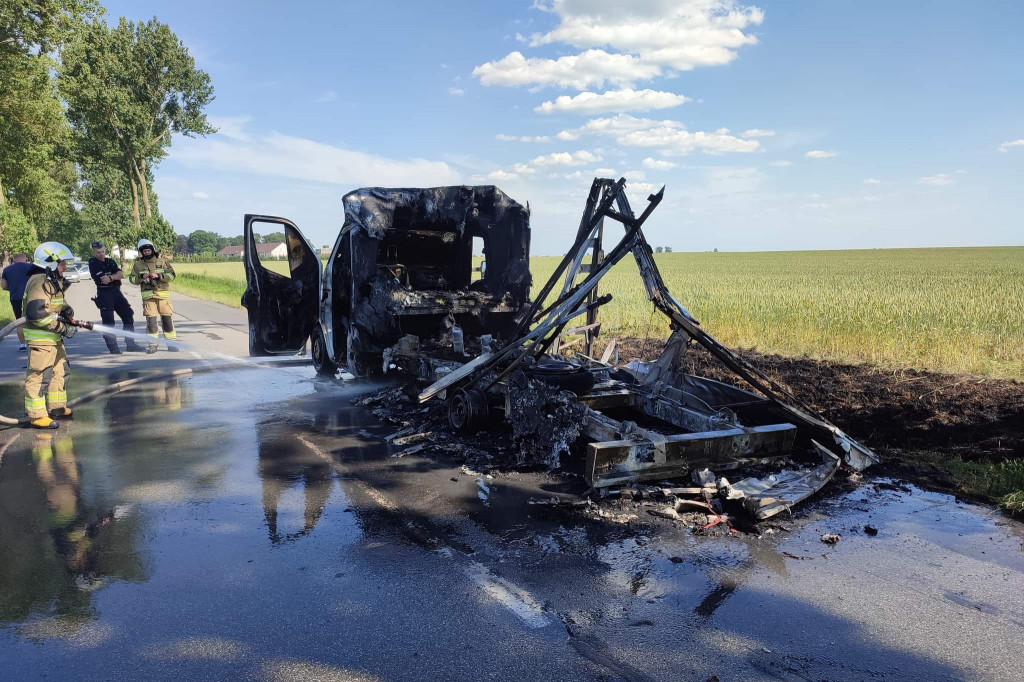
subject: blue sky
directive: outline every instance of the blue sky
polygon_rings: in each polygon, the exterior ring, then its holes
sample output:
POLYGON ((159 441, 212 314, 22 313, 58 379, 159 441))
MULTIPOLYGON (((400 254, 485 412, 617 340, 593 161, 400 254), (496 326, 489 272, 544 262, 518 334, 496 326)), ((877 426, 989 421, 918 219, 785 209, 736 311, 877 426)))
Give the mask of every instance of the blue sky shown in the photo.
POLYGON ((175 138, 170 155, 156 170, 161 210, 182 234, 199 228, 238 235, 246 211, 292 218, 316 244, 332 244, 342 223, 340 196, 355 187, 495 184, 532 209, 534 254, 559 254, 571 243, 594 174, 626 178, 634 207, 664 183, 667 196, 645 229, 651 243, 685 251, 1024 244, 1024 58, 1020 45, 1024 8, 1020 2, 878 2, 827 0, 745 3, 726 0, 546 0, 514 2, 271 3, 267 2, 108 2, 109 17, 160 18, 177 33, 212 79, 217 95, 208 112, 221 132, 203 139, 175 138))

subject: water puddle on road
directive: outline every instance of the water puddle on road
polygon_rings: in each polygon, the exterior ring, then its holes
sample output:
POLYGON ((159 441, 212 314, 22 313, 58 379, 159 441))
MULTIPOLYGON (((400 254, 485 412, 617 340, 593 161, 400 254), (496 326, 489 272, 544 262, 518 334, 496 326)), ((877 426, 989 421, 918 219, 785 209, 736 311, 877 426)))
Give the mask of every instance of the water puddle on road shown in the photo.
MULTIPOLYGON (((316 379, 308 368, 258 369, 202 375, 148 384, 81 407, 72 423, 49 435, 11 428, 0 433, 0 664, 24 672, 51 656, 54 667, 88 650, 100 658, 125 651, 178 651, 166 642, 204 623, 201 634, 249 651, 270 633, 300 650, 319 641, 306 624, 332 622, 349 632, 398 603, 420 624, 443 619, 456 603, 467 618, 485 617, 497 585, 527 605, 535 623, 592 629, 611 643, 655 633, 664 641, 688 641, 708 627, 735 642, 771 642, 829 628, 860 638, 856 613, 869 613, 879 631, 898 639, 897 618, 877 611, 878 604, 896 603, 917 619, 919 603, 946 617, 983 617, 1008 632, 1024 623, 1018 588, 1024 569, 1020 525, 988 509, 891 481, 867 477, 857 488, 828 493, 755 534, 705 539, 670 524, 597 518, 529 503, 565 492, 566 481, 543 473, 480 473, 449 457, 400 456, 378 439, 394 430, 351 401, 376 387, 316 379), (820 542, 824 532, 843 536, 834 547, 820 542), (306 644, 278 633, 291 631, 310 640, 306 644), (33 648, 31 642, 52 642, 55 647, 33 648), (765 619, 782 622, 774 634, 765 619)), ((84 391, 115 379, 81 378, 75 388, 84 391)), ((842 662, 864 653, 850 644, 832 658, 842 662)), ((21 395, 0 386, 0 404, 9 406, 21 395)), ((753 665, 775 671, 777 659, 753 665)))

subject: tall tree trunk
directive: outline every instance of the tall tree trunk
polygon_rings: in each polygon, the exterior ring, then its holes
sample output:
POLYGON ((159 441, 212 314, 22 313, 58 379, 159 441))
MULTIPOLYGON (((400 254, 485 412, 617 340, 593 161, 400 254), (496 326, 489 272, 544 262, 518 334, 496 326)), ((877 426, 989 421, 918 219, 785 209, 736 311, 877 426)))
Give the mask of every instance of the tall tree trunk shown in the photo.
MULTIPOLYGON (((5 243, 6 229, 6 225, 0 218, 0 244, 5 243)), ((0 250, 0 263, 6 264, 8 255, 5 249, 0 250)), ((5 198, 3 190, 2 180, 0 180, 0 206, 3 206, 5 202, 5 198)))
POLYGON ((132 192, 133 204, 133 221, 137 231, 141 231, 141 223, 139 211, 139 197, 138 186, 133 176, 129 175, 130 184, 132 192))
POLYGON ((145 172, 146 163, 143 158, 141 166, 133 160, 132 166, 141 189, 142 204, 147 218, 152 215, 148 191, 148 183, 145 172))

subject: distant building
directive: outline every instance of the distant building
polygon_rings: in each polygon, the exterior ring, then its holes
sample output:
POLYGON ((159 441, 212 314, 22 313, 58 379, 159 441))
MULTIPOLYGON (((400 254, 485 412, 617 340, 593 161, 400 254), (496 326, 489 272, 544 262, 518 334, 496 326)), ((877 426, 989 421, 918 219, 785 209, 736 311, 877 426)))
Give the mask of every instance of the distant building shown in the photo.
POLYGON ((331 247, 327 246, 325 246, 319 249, 319 255, 322 256, 329 256, 331 252, 331 247))
POLYGON ((261 243, 256 246, 259 256, 263 258, 278 258, 282 259, 287 257, 287 248, 284 242, 275 242, 271 243, 261 243))
MULTIPOLYGON (((256 245, 257 253, 260 258, 268 258, 283 259, 287 257, 287 248, 284 242, 275 242, 271 243, 262 243, 256 245)), ((244 258, 245 248, 242 244, 235 246, 227 246, 218 251, 216 255, 220 257, 233 258, 244 258)))
POLYGON ((227 246, 217 251, 216 255, 220 257, 224 257, 241 258, 244 254, 244 246, 240 245, 234 246, 227 246))

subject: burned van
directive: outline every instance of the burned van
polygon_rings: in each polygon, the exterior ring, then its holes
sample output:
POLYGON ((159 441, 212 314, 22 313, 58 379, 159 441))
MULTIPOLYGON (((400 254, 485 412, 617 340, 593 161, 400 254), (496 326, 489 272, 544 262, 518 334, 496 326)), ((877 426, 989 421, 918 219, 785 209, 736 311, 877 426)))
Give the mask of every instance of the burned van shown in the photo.
POLYGON ((515 317, 527 306, 531 283, 529 267, 529 210, 493 186, 452 186, 420 189, 363 188, 343 196, 344 225, 324 266, 314 248, 291 221, 273 216, 246 215, 244 220, 246 288, 241 304, 248 309, 251 356, 299 353, 309 338, 313 363, 319 373, 334 374, 341 366, 357 377, 384 372, 389 361, 389 350, 404 343, 417 343, 417 352, 461 355, 467 348, 479 351, 481 345, 513 338, 519 328, 515 317), (275 272, 259 261, 255 237, 257 229, 281 231, 287 236, 288 275, 275 272), (473 254, 483 254, 476 265, 473 254))

